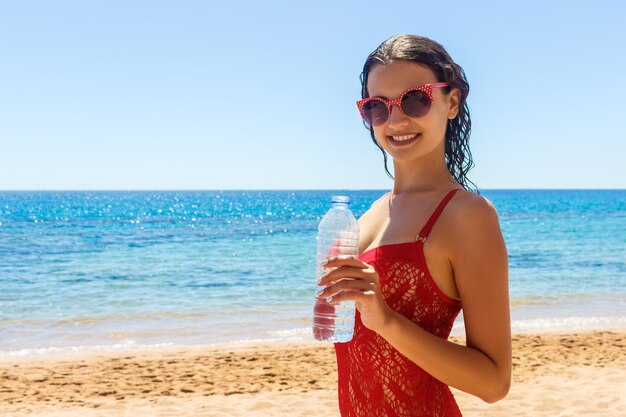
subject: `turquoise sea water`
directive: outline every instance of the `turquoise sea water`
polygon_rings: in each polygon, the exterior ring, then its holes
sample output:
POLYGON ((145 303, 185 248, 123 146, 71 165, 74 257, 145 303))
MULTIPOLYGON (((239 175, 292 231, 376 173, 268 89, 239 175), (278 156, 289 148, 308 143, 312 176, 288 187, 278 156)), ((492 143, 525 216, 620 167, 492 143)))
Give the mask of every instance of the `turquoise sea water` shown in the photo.
MULTIPOLYGON (((0 192, 0 356, 87 350, 130 349, 167 345, 213 344, 239 341, 309 339, 311 305, 314 294, 315 236, 318 222, 328 208, 331 194, 350 195, 357 218, 386 191, 329 190, 323 191, 85 192, 0 192)), ((509 255, 513 331, 531 331, 619 327, 626 327, 626 190, 482 190, 482 194, 497 206, 509 255)), ((462 333, 462 318, 458 319, 454 331, 462 333)))

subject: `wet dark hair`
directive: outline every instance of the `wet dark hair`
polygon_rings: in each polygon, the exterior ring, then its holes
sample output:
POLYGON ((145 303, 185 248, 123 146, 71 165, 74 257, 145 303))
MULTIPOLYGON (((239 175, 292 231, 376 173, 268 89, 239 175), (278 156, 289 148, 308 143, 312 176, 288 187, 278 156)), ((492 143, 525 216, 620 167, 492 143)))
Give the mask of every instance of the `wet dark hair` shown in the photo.
MULTIPOLYGON (((466 189, 479 192, 474 183, 467 178, 467 173, 474 165, 468 143, 471 131, 471 122, 469 110, 466 100, 469 92, 469 86, 463 69, 454 62, 442 45, 426 37, 415 35, 404 34, 391 37, 378 46, 367 58, 360 76, 362 88, 362 98, 369 98, 367 87, 368 76, 373 66, 379 64, 386 65, 398 60, 408 61, 427 66, 435 73, 438 82, 447 82, 450 86, 443 88, 446 95, 454 86, 460 90, 459 112, 455 118, 448 121, 445 136, 445 157, 448 170, 458 183, 466 189)), ((372 127, 364 123, 370 134, 375 145, 382 151, 384 160, 385 170, 390 178, 394 179, 387 166, 387 155, 382 147, 377 141, 372 127)))

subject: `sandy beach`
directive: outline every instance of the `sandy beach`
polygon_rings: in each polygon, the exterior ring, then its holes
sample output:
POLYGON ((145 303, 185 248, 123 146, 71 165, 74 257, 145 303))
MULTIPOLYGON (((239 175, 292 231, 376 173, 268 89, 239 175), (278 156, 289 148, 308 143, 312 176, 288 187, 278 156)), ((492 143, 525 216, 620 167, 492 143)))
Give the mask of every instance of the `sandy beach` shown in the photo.
MULTIPOLYGON (((152 351, 17 358, 6 357, 0 360, 0 416, 213 416, 337 416, 335 355, 331 345, 308 342, 292 342, 262 345, 234 345, 208 348, 166 349, 152 351)), ((604 331, 513 335, 513 382, 509 395, 499 403, 489 404, 462 392, 452 389, 465 416, 626 416, 626 329, 604 331)), ((462 339, 454 338, 455 343, 464 343, 462 339)))

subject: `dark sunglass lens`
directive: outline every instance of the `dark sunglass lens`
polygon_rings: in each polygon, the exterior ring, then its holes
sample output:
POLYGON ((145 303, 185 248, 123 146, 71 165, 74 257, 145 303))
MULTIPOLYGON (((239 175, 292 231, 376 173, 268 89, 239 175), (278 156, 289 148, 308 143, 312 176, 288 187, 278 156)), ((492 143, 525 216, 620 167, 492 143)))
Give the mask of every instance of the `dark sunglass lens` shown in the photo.
POLYGON ((376 126, 383 124, 387 120, 388 114, 387 107, 382 101, 378 100, 371 100, 366 103, 363 107, 363 111, 364 117, 366 122, 371 125, 376 126))
POLYGON ((402 100, 402 108, 405 114, 411 117, 421 117, 428 113, 430 108, 431 102, 429 98, 425 92, 419 90, 415 90, 405 94, 402 100))

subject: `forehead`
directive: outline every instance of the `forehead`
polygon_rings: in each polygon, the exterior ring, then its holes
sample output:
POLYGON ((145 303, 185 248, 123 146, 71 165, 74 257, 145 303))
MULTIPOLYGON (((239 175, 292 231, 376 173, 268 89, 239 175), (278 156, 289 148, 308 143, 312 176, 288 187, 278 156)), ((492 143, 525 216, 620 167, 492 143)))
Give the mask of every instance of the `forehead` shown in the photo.
POLYGON ((410 88, 429 83, 438 82, 434 73, 428 66, 408 61, 395 61, 387 65, 377 64, 372 67, 368 76, 367 87, 370 96, 378 96, 386 98, 393 98, 397 97, 404 91, 410 88))

